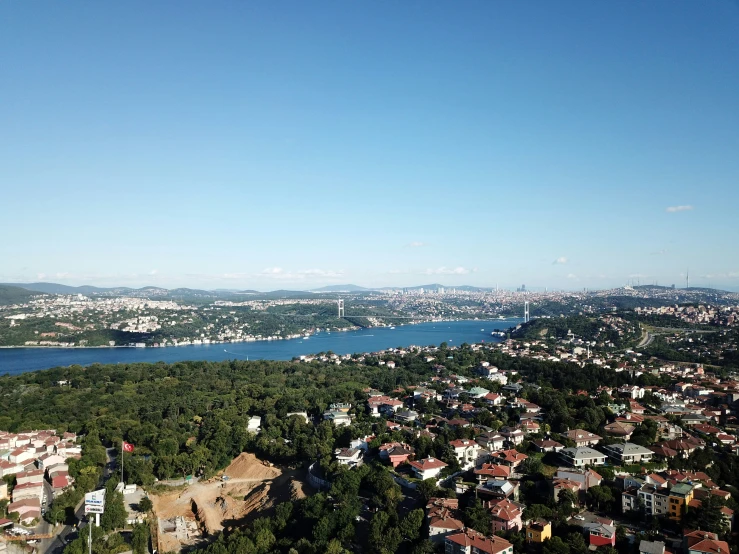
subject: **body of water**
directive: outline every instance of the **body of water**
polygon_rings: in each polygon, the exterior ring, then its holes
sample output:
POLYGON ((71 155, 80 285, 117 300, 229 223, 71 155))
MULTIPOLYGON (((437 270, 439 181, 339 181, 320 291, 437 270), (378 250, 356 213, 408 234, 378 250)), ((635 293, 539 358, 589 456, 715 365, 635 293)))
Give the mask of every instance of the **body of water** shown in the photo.
POLYGON ((172 362, 188 360, 204 360, 217 361, 237 359, 242 360, 270 359, 275 360, 289 360, 295 357, 329 351, 339 354, 348 354, 370 352, 396 347, 440 345, 444 341, 450 346, 458 346, 464 343, 499 342, 501 338, 491 336, 492 331, 506 329, 521 323, 522 319, 497 319, 438 322, 399 326, 395 328, 373 328, 347 332, 322 332, 305 339, 214 344, 159 348, 30 348, 0 349, 0 375, 15 374, 60 366, 143 362, 172 362))

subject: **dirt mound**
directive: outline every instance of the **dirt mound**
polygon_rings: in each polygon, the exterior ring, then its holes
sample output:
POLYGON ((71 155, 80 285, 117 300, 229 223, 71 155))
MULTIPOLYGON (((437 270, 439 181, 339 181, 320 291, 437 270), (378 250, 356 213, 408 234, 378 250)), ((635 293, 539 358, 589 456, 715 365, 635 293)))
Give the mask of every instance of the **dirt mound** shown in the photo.
POLYGON ((303 482, 296 480, 291 480, 290 485, 290 492, 291 500, 294 501, 302 499, 307 496, 303 489, 303 482))
POLYGON ((226 469, 224 473, 231 479, 244 479, 265 480, 274 479, 280 476, 281 472, 278 468, 272 467, 265 462, 260 461, 257 457, 250 453, 243 453, 236 457, 226 469))

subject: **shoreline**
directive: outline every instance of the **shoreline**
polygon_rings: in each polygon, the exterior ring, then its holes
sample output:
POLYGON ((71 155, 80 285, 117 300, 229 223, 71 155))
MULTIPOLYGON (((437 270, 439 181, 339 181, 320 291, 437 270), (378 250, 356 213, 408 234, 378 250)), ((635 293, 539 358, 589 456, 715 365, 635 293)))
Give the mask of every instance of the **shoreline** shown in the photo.
MULTIPOLYGON (((203 344, 169 344, 155 347, 151 345, 147 345, 143 347, 126 345, 72 346, 50 345, 8 345, 0 346, 0 350, 27 349, 45 349, 80 350, 119 349, 117 348, 141 350, 175 348, 179 348, 191 346, 208 346, 228 344, 237 344, 263 342, 274 342, 291 340, 304 339, 304 335, 275 338, 270 339, 266 338, 249 340, 233 341, 213 341, 203 344)), ((497 322, 503 322, 516 317, 507 317, 502 319, 498 318, 488 319, 483 319, 477 318, 473 319, 463 318, 436 319, 425 321, 412 322, 381 326, 371 327, 359 327, 335 330, 330 332, 340 333, 364 330, 385 329, 430 323, 470 321, 478 321, 483 322, 488 321, 497 322)), ((310 333, 309 338, 321 333, 326 333, 326 331, 321 331, 318 333, 310 333)))

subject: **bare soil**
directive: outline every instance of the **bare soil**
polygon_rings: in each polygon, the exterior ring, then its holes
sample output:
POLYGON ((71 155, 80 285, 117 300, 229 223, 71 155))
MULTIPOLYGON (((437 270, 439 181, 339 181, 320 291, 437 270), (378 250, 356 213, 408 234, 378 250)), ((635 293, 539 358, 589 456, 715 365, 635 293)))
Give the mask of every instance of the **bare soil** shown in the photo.
MULTIPOLYGON (((295 470, 282 470, 258 459, 253 454, 241 453, 223 472, 229 480, 222 480, 221 475, 208 481, 197 482, 183 489, 179 488, 170 492, 160 492, 151 496, 156 516, 161 520, 171 519, 180 516, 188 520, 196 519, 204 536, 212 535, 224 529, 243 525, 282 502, 300 499, 306 496, 300 472, 295 470)), ((162 532, 160 538, 161 551, 178 551, 185 545, 193 544, 193 541, 180 541, 171 534, 162 532)))

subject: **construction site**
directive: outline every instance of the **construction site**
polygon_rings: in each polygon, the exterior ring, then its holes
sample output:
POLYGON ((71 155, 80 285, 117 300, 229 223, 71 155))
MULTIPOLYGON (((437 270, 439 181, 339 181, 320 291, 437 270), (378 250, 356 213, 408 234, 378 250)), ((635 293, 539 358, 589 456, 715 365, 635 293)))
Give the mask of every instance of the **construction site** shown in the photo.
POLYGON ((214 478, 150 495, 157 520, 158 552, 176 552, 187 546, 195 545, 220 531, 245 524, 282 502, 300 499, 305 496, 301 470, 282 470, 258 459, 253 454, 242 453, 223 471, 214 478))

